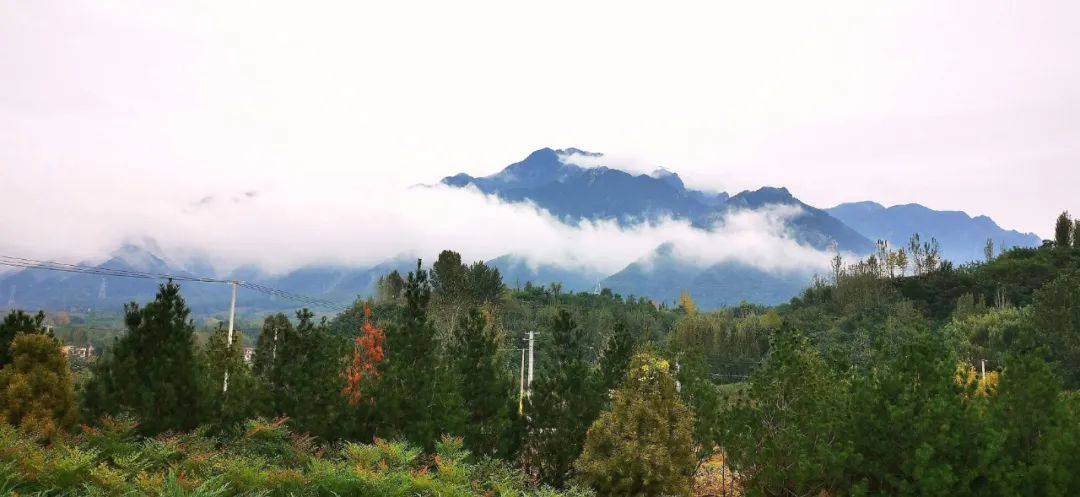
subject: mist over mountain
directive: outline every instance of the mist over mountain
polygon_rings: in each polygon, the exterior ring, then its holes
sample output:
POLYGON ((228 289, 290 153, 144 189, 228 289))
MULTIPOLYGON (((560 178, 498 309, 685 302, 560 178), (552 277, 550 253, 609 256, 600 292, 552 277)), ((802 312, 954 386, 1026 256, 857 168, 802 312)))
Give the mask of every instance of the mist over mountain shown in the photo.
MULTIPOLYGON (((507 286, 560 284, 565 291, 594 291, 605 286, 618 293, 670 302, 686 289, 704 309, 742 303, 776 304, 792 297, 816 274, 823 274, 834 252, 858 257, 873 251, 875 239, 885 239, 894 247, 903 246, 912 233, 938 238, 945 258, 960 263, 980 259, 988 237, 1000 248, 1038 245, 1039 237, 1002 228, 989 218, 956 211, 937 211, 915 204, 887 207, 873 202, 849 203, 822 210, 806 203, 782 185, 730 194, 689 188, 675 171, 654 167, 648 175, 621 169, 603 154, 575 149, 543 148, 493 174, 477 177, 464 173, 444 177, 438 186, 409 190, 405 202, 420 201, 431 207, 421 211, 439 216, 409 221, 409 239, 394 233, 371 233, 356 250, 373 250, 359 263, 346 260, 303 263, 285 270, 269 271, 259 264, 256 252, 249 263, 222 268, 212 248, 178 258, 170 245, 160 244, 149 234, 132 243, 123 244, 99 262, 82 262, 88 266, 187 276, 208 276, 252 282, 290 292, 346 304, 358 297, 372 295, 378 277, 396 269, 403 274, 415 267, 416 257, 432 263, 439 246, 404 247, 434 228, 457 234, 443 219, 478 228, 483 238, 437 237, 462 242, 443 242, 445 249, 460 250, 465 260, 482 260, 499 269, 507 286), (454 216, 454 208, 445 208, 448 199, 468 208, 469 217, 454 216)), ((123 303, 150 299, 158 281, 24 270, 0 276, 0 306, 33 308, 118 310, 123 303)), ((185 283, 185 296, 199 312, 219 311, 227 305, 227 289, 217 284, 185 283)), ((297 304, 242 288, 239 307, 253 311, 293 308, 297 304)), ((237 208, 259 207, 270 195, 219 206, 237 208)), ((339 237, 355 228, 341 227, 334 234, 339 237)), ((366 198, 371 205, 382 205, 384 199, 366 198)), ((255 211, 248 215, 266 215, 269 211, 255 211)))

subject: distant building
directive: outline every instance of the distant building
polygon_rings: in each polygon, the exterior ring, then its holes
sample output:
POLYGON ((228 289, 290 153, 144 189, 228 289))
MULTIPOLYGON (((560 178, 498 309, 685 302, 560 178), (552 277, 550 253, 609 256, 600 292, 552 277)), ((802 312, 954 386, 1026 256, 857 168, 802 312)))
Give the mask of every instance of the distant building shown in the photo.
POLYGON ((93 358, 95 349, 91 344, 86 347, 77 347, 69 345, 62 347, 62 350, 65 355, 70 358, 84 359, 85 360, 93 358))
POLYGON ((242 352, 243 354, 243 359, 246 363, 250 364, 253 360, 254 355, 255 351, 255 347, 244 347, 242 352))

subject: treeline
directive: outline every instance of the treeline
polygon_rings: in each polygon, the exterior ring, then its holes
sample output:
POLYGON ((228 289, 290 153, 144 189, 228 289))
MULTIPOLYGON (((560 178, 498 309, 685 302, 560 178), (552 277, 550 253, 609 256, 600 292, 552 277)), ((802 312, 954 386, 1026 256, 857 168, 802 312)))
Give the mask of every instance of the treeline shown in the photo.
MULTIPOLYGON (((624 380, 638 345, 665 335, 675 317, 641 299, 624 301, 617 295, 563 294, 557 285, 512 292, 503 287, 498 271, 481 263, 464 265, 457 254, 446 250, 428 272, 421 265, 404 277, 393 273, 381 282, 379 295, 329 320, 304 309, 291 318, 281 314, 266 317, 251 364, 244 363, 239 336, 230 346, 224 325, 202 346, 196 345, 194 324, 177 284, 164 284, 152 303, 125 306, 126 332, 91 366, 89 380, 75 392, 57 341, 42 333, 41 319, 14 312, 4 330, 20 330, 2 345, 15 356, 10 372, 35 383, 33 389, 11 388, 1 393, 5 421, 42 442, 79 444, 83 435, 71 437, 104 419, 127 418, 138 420, 135 431, 145 438, 203 430, 226 448, 248 436, 242 427, 252 419, 275 419, 329 447, 344 441, 396 440, 432 454, 446 434, 459 435, 473 462, 493 460, 524 469, 522 481, 570 490, 587 429, 609 402, 606 392, 624 380), (521 391, 523 330, 537 331, 536 380, 521 391), (49 362, 38 361, 39 349, 49 352, 49 362), (22 363, 33 364, 32 371, 18 368, 22 363)), ((675 383, 666 363, 653 354, 639 359, 657 365, 648 379, 667 391, 675 383)), ((689 485, 690 475, 682 470, 679 485, 689 485)), ((644 380, 632 383, 637 390, 645 387, 644 380)))
POLYGON ((819 279, 791 302, 774 308, 746 305, 709 312, 698 311, 688 293, 671 309, 633 296, 563 292, 558 285, 507 289, 495 269, 445 250, 431 267, 381 278, 376 296, 334 317, 318 318, 308 310, 266 317, 250 365, 223 328, 196 346, 193 323, 177 285, 164 284, 153 302, 125 307, 126 332, 91 368, 89 379, 76 390, 57 341, 41 333, 41 318, 14 312, 0 326, 0 415, 13 427, 0 434, 30 449, 0 450, 0 485, 21 490, 58 492, 54 472, 80 467, 69 479, 90 489, 107 472, 128 491, 144 481, 181 481, 226 495, 289 494, 273 485, 285 473, 312 495, 510 495, 553 490, 614 495, 742 494, 753 495, 1075 495, 1080 483, 1080 310, 1080 230, 1068 216, 1064 234, 1040 248, 995 251, 989 242, 986 261, 954 268, 936 257, 937 244, 914 239, 902 257, 883 243, 868 259, 848 264, 836 259, 831 279, 819 279), (112 456, 101 430, 124 431, 125 456, 112 456), (164 444, 172 448, 166 463, 131 466, 164 444), (524 338, 536 331, 534 379, 529 383, 524 338), (703 470, 721 465, 723 487, 708 487, 703 470), (241 479, 234 470, 240 460, 256 468, 241 479), (367 480, 396 483, 375 493, 367 480), (220 458, 204 467, 207 446, 220 458), (292 443, 263 445, 265 436, 292 443))

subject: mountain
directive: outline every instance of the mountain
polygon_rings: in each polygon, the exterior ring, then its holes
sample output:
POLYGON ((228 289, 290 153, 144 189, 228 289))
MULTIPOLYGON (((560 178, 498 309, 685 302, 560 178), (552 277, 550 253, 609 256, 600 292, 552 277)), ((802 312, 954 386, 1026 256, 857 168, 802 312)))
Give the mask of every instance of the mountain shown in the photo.
POLYGON ((1003 229, 987 216, 971 216, 961 211, 944 211, 934 210, 918 204, 909 204, 887 207, 875 202, 865 201, 841 204, 825 210, 830 214, 871 239, 887 240, 892 247, 906 247, 912 234, 919 233, 922 240, 936 238, 940 244, 944 258, 959 263, 983 260, 986 239, 992 239, 997 250, 1013 247, 1031 247, 1040 245, 1041 239, 1036 234, 1003 229))
POLYGON ((597 164, 603 163, 603 154, 572 148, 558 150, 544 148, 490 176, 476 177, 463 173, 443 178, 442 183, 454 187, 473 187, 511 202, 530 201, 571 225, 586 220, 616 219, 624 227, 668 217, 689 220, 697 227, 707 229, 733 211, 740 209, 758 210, 774 205, 789 205, 801 209, 801 213, 790 220, 790 228, 798 240, 823 249, 834 243, 842 250, 857 253, 868 253, 874 248, 871 241, 825 212, 799 201, 785 188, 766 187, 753 191, 746 191, 731 197, 726 193, 714 193, 688 189, 678 174, 663 168, 656 169, 653 173, 636 175, 617 169, 601 166, 585 168, 572 163, 576 158, 583 157, 597 164))
POLYGON ((553 283, 559 283, 564 290, 574 292, 595 290, 597 285, 606 275, 597 271, 584 266, 566 267, 549 264, 541 264, 531 263, 525 258, 511 254, 507 254, 491 260, 485 264, 498 269, 504 283, 511 288, 523 287, 527 282, 536 285, 549 285, 553 283))
POLYGON ((583 220, 615 219, 624 225, 670 217, 679 218, 693 218, 705 214, 714 206, 726 200, 727 194, 702 192, 687 189, 677 174, 660 168, 651 175, 638 175, 602 166, 585 169, 572 163, 575 157, 585 157, 598 160, 604 155, 572 148, 556 150, 545 148, 533 152, 523 160, 508 166, 498 173, 483 177, 473 177, 464 173, 444 178, 441 183, 455 187, 473 186, 485 193, 494 195, 511 202, 530 201, 570 224, 583 220))
MULTIPOLYGON (((0 309, 7 308, 118 312, 129 302, 145 303, 153 299, 162 279, 129 278, 91 274, 25 269, 0 276, 0 309)), ((291 293, 347 305, 359 297, 372 295, 377 279, 393 270, 405 273, 415 268, 415 258, 398 257, 367 268, 336 265, 319 265, 302 267, 280 275, 267 274, 253 266, 242 266, 216 279, 250 282, 291 293)), ((78 266, 103 269, 190 277, 194 276, 207 277, 215 274, 208 262, 199 261, 187 266, 168 262, 153 243, 123 245, 101 264, 83 263, 78 266)), ((197 313, 218 313, 227 311, 232 290, 225 284, 179 280, 186 302, 197 313)), ((293 310, 305 304, 240 286, 237 293, 237 307, 239 312, 293 310)), ((314 308, 317 313, 326 309, 314 308)))
MULTIPOLYGON (((24 269, 0 278, 0 303, 7 307, 15 307, 28 309, 105 310, 116 313, 126 303, 133 301, 144 302, 153 296, 162 281, 156 279, 126 278, 71 272, 56 272, 33 269, 24 269)), ((78 266, 124 271, 185 276, 193 276, 187 270, 170 264, 153 251, 157 247, 151 242, 141 244, 125 244, 113 252, 107 260, 99 264, 83 263, 78 266)), ((205 294, 213 291, 212 284, 191 282, 185 285, 185 297, 190 303, 200 302, 205 294)), ((225 292, 226 305, 229 295, 225 292)))
POLYGON ((689 291, 699 308, 710 309, 736 305, 744 301, 752 303, 772 305, 788 301, 810 282, 813 274, 796 272, 788 273, 774 273, 736 262, 724 262, 708 266, 699 266, 680 259, 674 253, 674 246, 666 242, 651 253, 601 282, 602 286, 622 295, 646 296, 658 302, 674 303, 683 289, 689 291))
POLYGON ((754 191, 744 191, 734 196, 697 222, 704 226, 723 220, 724 216, 738 210, 748 210, 755 211, 777 206, 786 206, 798 209, 798 214, 787 220, 787 225, 795 240, 820 250, 833 249, 859 254, 865 254, 874 250, 874 243, 867 237, 850 227, 827 212, 804 203, 792 195, 787 188, 764 187, 754 191))

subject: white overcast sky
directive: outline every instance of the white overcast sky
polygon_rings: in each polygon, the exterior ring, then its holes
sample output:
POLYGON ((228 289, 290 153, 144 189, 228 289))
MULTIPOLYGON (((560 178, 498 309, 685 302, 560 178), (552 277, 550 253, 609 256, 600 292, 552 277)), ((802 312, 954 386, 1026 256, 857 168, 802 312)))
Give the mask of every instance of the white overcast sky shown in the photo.
MULTIPOLYGON (((11 250, 50 245, 49 255, 95 243, 93 233, 122 233, 123 213, 179 216, 203 197, 302 189, 315 198, 327 184, 355 193, 338 209, 363 210, 371 192, 437 180, 452 173, 489 174, 541 147, 576 147, 667 167, 680 173, 692 187, 734 192, 766 185, 783 186, 816 207, 869 198, 888 205, 910 202, 989 215, 1004 226, 1049 236, 1054 216, 1063 209, 1080 210, 1080 1, 727 2, 503 2, 156 2, 0 1, 0 240, 11 250)), ((268 231, 284 215, 318 224, 335 202, 320 201, 316 212, 295 197, 275 219, 248 219, 268 231)))

